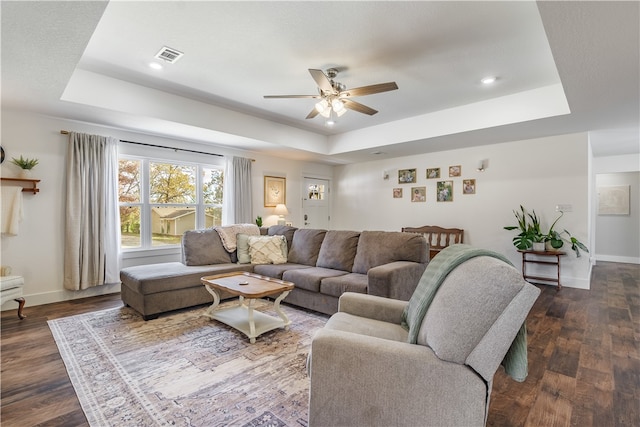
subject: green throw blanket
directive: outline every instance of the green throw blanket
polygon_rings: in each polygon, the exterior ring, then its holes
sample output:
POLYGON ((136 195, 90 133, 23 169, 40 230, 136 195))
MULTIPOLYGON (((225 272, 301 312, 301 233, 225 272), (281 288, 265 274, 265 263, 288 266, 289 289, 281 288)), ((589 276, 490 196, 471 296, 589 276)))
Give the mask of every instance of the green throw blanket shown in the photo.
MULTIPOLYGON (((437 291, 449 273, 454 270, 457 266, 470 259, 479 256, 490 256, 501 260, 510 265, 513 265, 508 259, 499 253, 462 244, 455 244, 446 248, 430 261, 422 277, 403 314, 402 326, 409 331, 408 342, 415 344, 424 317, 437 291)), ((527 350, 526 327, 524 322, 502 362, 506 372, 515 380, 519 382, 524 381, 528 373, 527 360, 527 350)))

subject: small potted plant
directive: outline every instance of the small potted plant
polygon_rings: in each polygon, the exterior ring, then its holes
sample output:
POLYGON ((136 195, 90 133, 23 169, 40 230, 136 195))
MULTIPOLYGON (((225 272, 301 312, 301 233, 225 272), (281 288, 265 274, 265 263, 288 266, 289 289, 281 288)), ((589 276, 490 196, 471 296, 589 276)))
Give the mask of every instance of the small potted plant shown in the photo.
POLYGON ((520 206, 520 211, 513 211, 518 223, 518 226, 505 226, 504 229, 509 230, 514 230, 519 229, 520 233, 513 238, 513 243, 516 248, 520 250, 544 250, 545 244, 545 236, 541 231, 540 222, 539 218, 535 212, 529 213, 526 212, 523 206, 520 206), (531 220, 530 224, 527 218, 531 220))
POLYGON ((257 216, 257 217, 255 221, 255 222, 258 227, 262 227, 263 223, 262 217, 261 216, 257 216))
POLYGON ((20 159, 12 158, 12 163, 16 165, 21 168, 21 178, 29 178, 31 170, 39 163, 38 159, 34 159, 24 158, 21 154, 20 159))

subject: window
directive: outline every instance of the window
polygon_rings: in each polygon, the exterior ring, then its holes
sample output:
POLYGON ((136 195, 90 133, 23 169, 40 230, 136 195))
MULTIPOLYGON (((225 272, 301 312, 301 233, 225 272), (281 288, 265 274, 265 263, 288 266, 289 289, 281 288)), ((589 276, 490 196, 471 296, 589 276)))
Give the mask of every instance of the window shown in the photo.
POLYGON ((182 234, 187 230, 210 227, 221 224, 222 210, 223 170, 218 167, 206 165, 124 157, 119 159, 119 191, 121 230, 121 249, 141 248, 145 249, 165 247, 180 244, 182 234))

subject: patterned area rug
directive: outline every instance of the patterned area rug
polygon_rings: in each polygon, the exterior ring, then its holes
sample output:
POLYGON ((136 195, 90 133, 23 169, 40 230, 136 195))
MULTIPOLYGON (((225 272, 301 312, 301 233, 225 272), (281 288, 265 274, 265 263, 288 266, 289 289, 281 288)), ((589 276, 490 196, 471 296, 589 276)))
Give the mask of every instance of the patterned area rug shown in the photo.
MULTIPOLYGON (((313 334, 326 323, 327 317, 288 306, 282 306, 292 322, 289 330, 278 329, 259 336, 255 344, 250 344, 246 336, 227 326, 202 316, 203 309, 179 312, 146 322, 130 308, 124 307, 53 320, 48 322, 90 426, 275 426, 307 426, 309 379, 306 374, 306 360, 313 334)), ((268 302, 257 302, 256 309, 275 316, 268 302)))

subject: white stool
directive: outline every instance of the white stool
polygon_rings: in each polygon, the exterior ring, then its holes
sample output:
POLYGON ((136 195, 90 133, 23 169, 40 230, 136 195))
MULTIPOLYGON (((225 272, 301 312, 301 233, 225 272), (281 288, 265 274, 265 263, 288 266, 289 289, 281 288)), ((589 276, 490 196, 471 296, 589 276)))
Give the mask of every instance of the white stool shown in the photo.
POLYGON ((8 300, 14 300, 19 303, 18 312, 18 317, 23 320, 25 317, 22 312, 25 304, 25 299, 22 297, 23 291, 24 280, 22 276, 0 276, 0 305, 4 305, 8 300))

